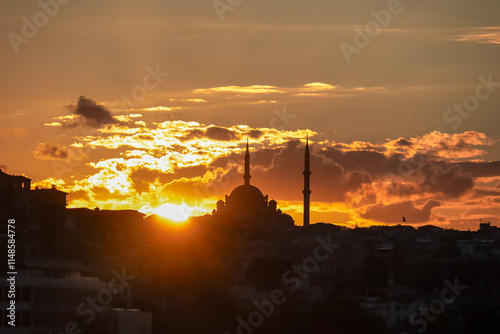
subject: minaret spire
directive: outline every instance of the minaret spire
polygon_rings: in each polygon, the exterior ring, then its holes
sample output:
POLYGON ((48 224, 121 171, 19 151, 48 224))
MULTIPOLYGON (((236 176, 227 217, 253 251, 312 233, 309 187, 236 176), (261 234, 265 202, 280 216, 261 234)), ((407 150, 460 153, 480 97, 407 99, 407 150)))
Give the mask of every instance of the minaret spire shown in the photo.
POLYGON ((249 150, 248 137, 247 139, 247 143, 245 157, 245 173, 243 177, 244 179, 244 184, 246 185, 250 185, 250 177, 251 179, 250 170, 250 157, 249 150))
POLYGON ((310 222, 310 196, 311 192, 310 187, 310 174, 311 176, 310 167, 310 157, 308 139, 308 133, 306 138, 305 157, 305 163, 303 175, 304 175, 304 188, 303 193, 304 197, 303 220, 303 226, 309 226, 310 222))

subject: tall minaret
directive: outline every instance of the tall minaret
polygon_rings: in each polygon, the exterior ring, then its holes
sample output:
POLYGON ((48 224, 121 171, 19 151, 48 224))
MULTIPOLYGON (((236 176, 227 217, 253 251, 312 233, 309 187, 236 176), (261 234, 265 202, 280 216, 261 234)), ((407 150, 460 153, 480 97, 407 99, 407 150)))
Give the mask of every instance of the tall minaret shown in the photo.
POLYGON ((303 226, 309 226, 310 222, 310 193, 311 195, 310 186, 310 174, 311 176, 310 167, 310 157, 308 141, 308 136, 307 134, 305 153, 305 165, 303 174, 304 176, 304 188, 303 193, 304 197, 303 220, 303 226))
POLYGON ((250 157, 249 152, 248 137, 247 140, 247 144, 245 158, 245 173, 243 177, 244 179, 244 184, 246 185, 250 185, 250 177, 251 179, 250 170, 250 157))

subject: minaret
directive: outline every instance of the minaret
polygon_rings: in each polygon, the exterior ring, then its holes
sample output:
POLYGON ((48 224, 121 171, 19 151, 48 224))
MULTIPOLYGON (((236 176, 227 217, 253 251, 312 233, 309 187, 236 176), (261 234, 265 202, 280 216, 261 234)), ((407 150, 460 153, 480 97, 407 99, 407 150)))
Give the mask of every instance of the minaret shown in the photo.
POLYGON ((305 165, 303 174, 304 176, 304 188, 303 193, 304 197, 303 220, 303 226, 309 226, 310 222, 310 193, 311 195, 310 186, 310 174, 311 176, 310 167, 310 157, 308 141, 308 136, 307 134, 305 153, 305 165))
POLYGON ((248 137, 247 139, 247 144, 245 158, 245 173, 243 177, 244 179, 244 185, 250 185, 250 177, 251 179, 250 170, 250 157, 249 152, 248 137))

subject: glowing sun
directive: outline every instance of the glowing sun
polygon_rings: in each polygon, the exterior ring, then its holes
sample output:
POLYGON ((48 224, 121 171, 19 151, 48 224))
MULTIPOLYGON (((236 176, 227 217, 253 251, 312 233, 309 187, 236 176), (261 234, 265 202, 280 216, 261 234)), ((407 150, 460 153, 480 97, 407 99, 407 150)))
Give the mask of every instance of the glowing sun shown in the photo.
POLYGON ((190 216, 192 212, 192 208, 184 204, 180 205, 172 204, 168 203, 162 205, 153 211, 158 215, 167 218, 173 221, 181 223, 187 220, 190 216))

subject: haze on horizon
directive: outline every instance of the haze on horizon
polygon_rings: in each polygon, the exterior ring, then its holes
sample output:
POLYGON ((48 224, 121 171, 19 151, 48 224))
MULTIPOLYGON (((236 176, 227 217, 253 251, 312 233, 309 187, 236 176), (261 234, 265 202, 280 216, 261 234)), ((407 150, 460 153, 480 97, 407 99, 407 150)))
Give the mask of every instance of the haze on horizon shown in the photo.
POLYGON ((177 204, 184 215, 211 212, 217 200, 242 183, 243 151, 248 137, 252 153, 252 183, 275 200, 300 225, 302 221, 302 178, 304 139, 308 133, 312 142, 311 179, 311 220, 346 225, 397 224, 404 215, 410 225, 432 224, 461 229, 476 229, 479 219, 500 225, 500 147, 499 140, 500 74, 500 3, 493 1, 341 1, 243 1, 227 10, 215 9, 213 1, 67 1, 43 0, 39 2, 0 2, 0 30, 4 36, 1 49, 0 164, 4 172, 29 176, 39 186, 55 185, 68 192, 69 207, 134 208, 151 214, 164 204, 177 204), (32 32, 25 25, 34 24, 32 32))

